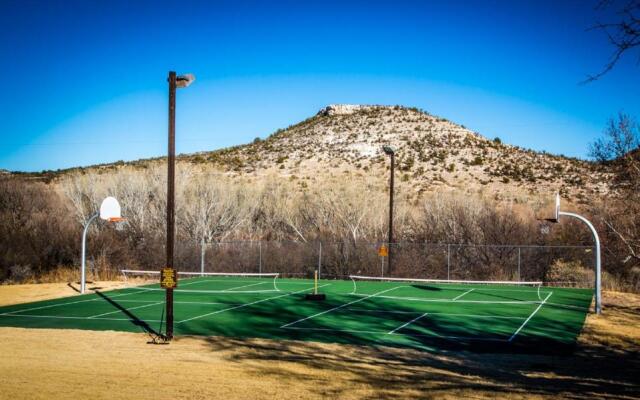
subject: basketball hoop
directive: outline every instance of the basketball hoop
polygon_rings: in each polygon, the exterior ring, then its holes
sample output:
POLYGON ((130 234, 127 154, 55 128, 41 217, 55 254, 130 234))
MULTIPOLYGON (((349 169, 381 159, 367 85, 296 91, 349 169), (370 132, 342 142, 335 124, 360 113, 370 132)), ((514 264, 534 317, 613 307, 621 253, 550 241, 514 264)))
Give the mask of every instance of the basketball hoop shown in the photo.
POLYGON ((113 197, 106 197, 101 204, 99 212, 90 217, 88 221, 86 221, 83 232, 82 239, 81 271, 81 288, 80 292, 84 295, 86 283, 86 238, 89 227, 92 221, 99 217, 108 222, 114 223, 115 229, 119 231, 124 229, 125 219, 121 217, 121 208, 117 200, 113 197))
POLYGON ((540 233, 543 235, 548 235, 550 231, 550 227, 548 223, 544 222, 540 224, 540 233))

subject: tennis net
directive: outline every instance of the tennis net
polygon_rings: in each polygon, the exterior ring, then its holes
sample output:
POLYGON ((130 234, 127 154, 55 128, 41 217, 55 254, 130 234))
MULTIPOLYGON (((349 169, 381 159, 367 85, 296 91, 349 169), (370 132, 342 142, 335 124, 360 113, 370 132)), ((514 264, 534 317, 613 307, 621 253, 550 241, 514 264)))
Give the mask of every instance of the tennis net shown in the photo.
MULTIPOLYGON (((203 293, 260 293, 280 291, 277 286, 276 281, 280 274, 276 273, 239 273, 207 272, 195 272, 177 271, 178 285, 174 292, 203 293)), ((145 290, 165 290, 159 285, 160 277, 160 271, 148 270, 133 270, 125 269, 121 271, 127 284, 145 290)))
POLYGON ((540 303, 552 292, 542 286, 542 282, 536 281, 491 281, 469 280, 449 280, 410 278, 378 277, 351 275, 349 277, 353 284, 351 295, 390 299, 394 299, 410 301, 439 302, 486 303, 540 303))

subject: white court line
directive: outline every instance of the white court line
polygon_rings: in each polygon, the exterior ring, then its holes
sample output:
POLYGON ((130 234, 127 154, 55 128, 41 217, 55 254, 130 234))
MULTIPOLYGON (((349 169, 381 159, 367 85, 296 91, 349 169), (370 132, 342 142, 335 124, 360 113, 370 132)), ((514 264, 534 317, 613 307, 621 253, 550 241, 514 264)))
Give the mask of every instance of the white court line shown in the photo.
POLYGON ((469 290, 456 297, 451 300, 454 301, 455 301, 459 299, 465 295, 473 291, 475 289, 473 288, 469 290))
POLYGON ((533 312, 523 323, 509 339, 508 341, 511 342, 516 336, 524 327, 528 322, 541 308, 546 302, 552 294, 554 292, 550 292, 547 296, 533 312))
MULTIPOLYGON (((237 306, 227 308, 209 313, 194 317, 183 320, 176 323, 179 324, 197 319, 224 312, 249 306, 263 302, 280 298, 285 297, 304 292, 310 290, 309 287, 295 292, 267 298, 249 303, 242 304, 237 306)), ((318 288, 324 287, 330 285, 330 284, 319 285, 318 288)))
POLYGON ((322 315, 341 308, 360 302, 377 295, 383 293, 400 288, 401 286, 391 288, 375 293, 354 301, 340 305, 328 310, 309 316, 287 324, 281 326, 281 328, 285 328, 291 325, 322 315))
MULTIPOLYGON (((101 300, 103 301, 105 300, 99 297, 85 300, 81 300, 72 302, 62 303, 31 308, 18 310, 0 314, 1 315, 6 315, 18 313, 23 312, 38 310, 47 308, 51 308, 60 306, 69 305, 87 302, 97 301, 101 300)), ((139 293, 143 293, 144 291, 135 292, 120 294, 112 296, 107 297, 111 298, 119 297, 139 293)))
MULTIPOLYGON (((522 320, 527 318, 525 317, 510 316, 488 315, 466 314, 451 313, 447 313, 429 312, 429 315, 434 316, 434 315, 455 316, 461 316, 473 318, 481 318, 504 319, 515 319, 522 320)), ((406 311, 384 310, 363 309, 355 308, 349 308, 348 311, 361 312, 379 313, 386 314, 384 313, 395 314, 420 314, 422 311, 406 311)))
MULTIPOLYGON (((41 315, 37 315, 23 314, 25 315, 17 314, 0 314, 0 316, 11 317, 37 318, 60 319, 88 320, 91 317, 77 317, 69 316, 41 315)), ((94 320, 120 321, 135 321, 131 318, 91 318, 94 320)), ((144 320, 144 322, 165 322, 160 320, 144 320)))
POLYGON ((388 332, 388 334, 395 334, 395 332, 399 330, 424 317, 428 315, 430 313, 423 313, 423 314, 413 319, 394 329, 388 332))
POLYGON ((151 304, 147 304, 139 306, 129 308, 125 308, 125 311, 118 309, 114 311, 113 311, 100 314, 88 317, 89 319, 93 319, 99 317, 101 317, 107 315, 119 313, 123 313, 127 312, 131 310, 149 307, 157 305, 164 304, 164 300, 160 302, 153 303, 151 304))
MULTIPOLYGON (((490 341, 507 342, 507 339, 492 338, 474 337, 449 336, 445 335, 440 335, 436 333, 426 334, 412 334, 394 333, 394 336, 417 337, 433 337, 452 340, 461 340, 484 341, 490 341)), ((388 335, 388 333, 383 331, 372 331, 360 330, 344 329, 324 328, 302 327, 285 327, 284 329, 307 331, 321 331, 338 332, 361 333, 367 334, 388 335)))
MULTIPOLYGON (((467 303, 490 304, 521 304, 525 305, 530 304, 539 304, 539 300, 535 300, 526 301, 522 300, 508 301, 480 300, 460 300, 456 303, 467 303)), ((430 302, 452 302, 454 299, 430 299, 410 297, 388 296, 377 296, 377 298, 383 298, 399 300, 407 301, 430 302)), ((350 293, 350 295, 357 296, 365 296, 364 294, 350 293)))
POLYGON ((242 288, 254 286, 263 284, 267 283, 265 280, 264 282, 260 282, 246 285, 235 287, 227 289, 221 290, 222 292, 233 291, 233 290, 242 288))

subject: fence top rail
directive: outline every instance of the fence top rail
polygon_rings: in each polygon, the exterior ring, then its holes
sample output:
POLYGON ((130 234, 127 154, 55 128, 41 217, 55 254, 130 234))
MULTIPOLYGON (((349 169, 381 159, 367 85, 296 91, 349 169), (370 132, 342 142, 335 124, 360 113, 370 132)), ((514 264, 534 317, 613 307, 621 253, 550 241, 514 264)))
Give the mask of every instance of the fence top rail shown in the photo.
MULTIPOLYGON (((462 243, 445 243, 423 242, 396 242, 392 243, 384 242, 356 242, 355 245, 366 245, 377 246, 384 245, 405 246, 436 246, 443 247, 447 246, 456 247, 498 248, 538 248, 561 249, 591 249, 595 247, 594 245, 544 245, 522 244, 484 244, 462 243)), ((239 240, 237 241, 204 242, 204 246, 213 245, 238 244, 266 244, 270 243, 302 245, 306 246, 322 244, 323 245, 344 245, 345 243, 354 244, 346 242, 335 242, 313 241, 307 242, 285 241, 271 241, 249 240, 239 240)))

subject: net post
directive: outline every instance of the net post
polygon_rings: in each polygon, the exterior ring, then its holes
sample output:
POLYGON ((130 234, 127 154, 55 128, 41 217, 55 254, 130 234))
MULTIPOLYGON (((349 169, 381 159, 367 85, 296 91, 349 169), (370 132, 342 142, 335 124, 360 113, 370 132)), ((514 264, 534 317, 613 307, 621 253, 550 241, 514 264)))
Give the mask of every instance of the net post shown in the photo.
POLYGON ((314 273, 314 294, 317 295, 318 293, 318 270, 315 270, 314 273))

